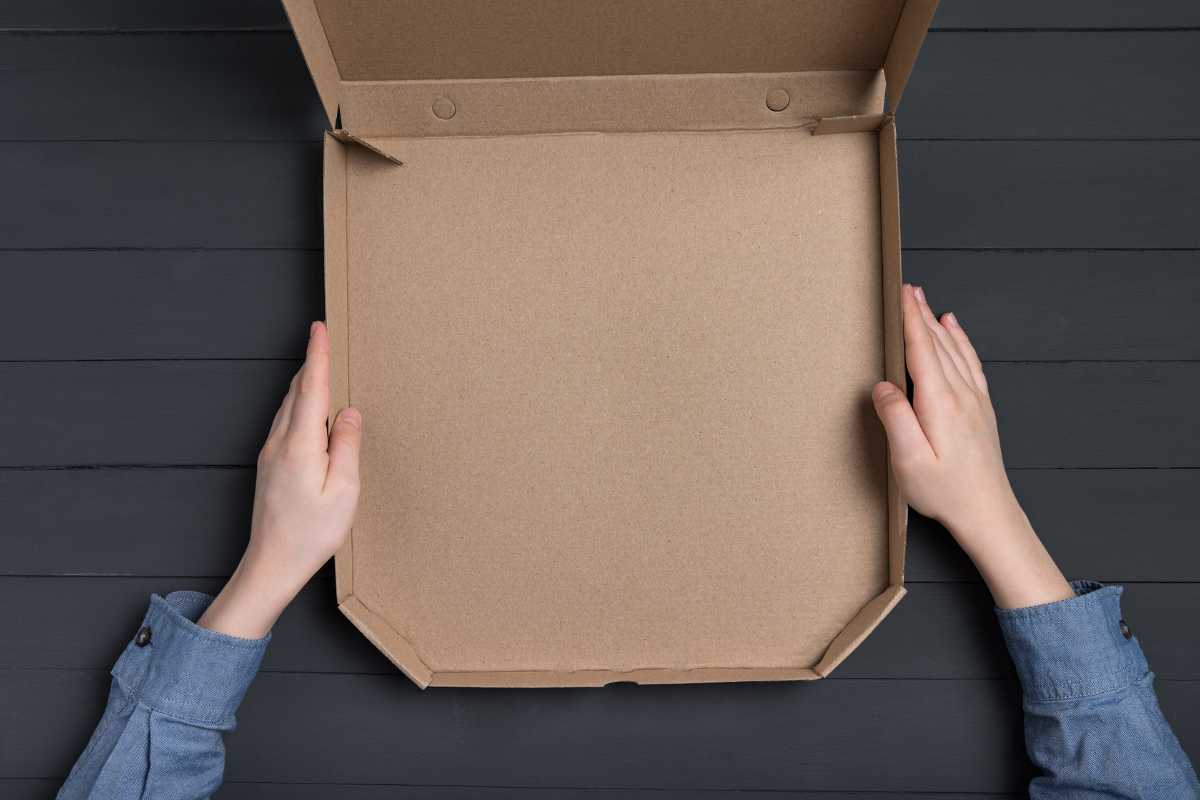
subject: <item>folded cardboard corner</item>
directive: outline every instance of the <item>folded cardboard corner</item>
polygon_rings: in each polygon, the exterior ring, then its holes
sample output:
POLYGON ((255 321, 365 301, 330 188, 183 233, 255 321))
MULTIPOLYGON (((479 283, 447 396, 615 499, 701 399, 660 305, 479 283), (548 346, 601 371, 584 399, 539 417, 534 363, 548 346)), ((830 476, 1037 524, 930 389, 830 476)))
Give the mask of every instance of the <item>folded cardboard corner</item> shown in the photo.
POLYGON ((366 420, 360 511, 351 536, 336 556, 337 600, 342 612, 413 681, 423 686, 553 686, 814 679, 828 675, 903 597, 906 506, 888 472, 885 442, 870 409, 869 390, 882 377, 904 385, 900 311, 900 227, 895 112, 935 6, 927 0, 664 0, 475 2, 284 0, 332 126, 324 147, 325 288, 334 367, 334 406, 359 406, 366 420))

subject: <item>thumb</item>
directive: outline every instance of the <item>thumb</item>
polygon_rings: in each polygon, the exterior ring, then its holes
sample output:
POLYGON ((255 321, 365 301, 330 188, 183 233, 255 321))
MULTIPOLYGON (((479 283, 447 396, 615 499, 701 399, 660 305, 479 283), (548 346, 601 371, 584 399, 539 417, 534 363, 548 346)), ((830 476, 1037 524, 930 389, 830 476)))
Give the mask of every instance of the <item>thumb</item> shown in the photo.
POLYGON ((359 465, 363 423, 363 418, 360 412, 352 407, 347 407, 338 414, 329 433, 329 467, 327 483, 336 482, 344 486, 352 486, 357 489, 359 481, 359 465))
POLYGON ((884 427, 894 464, 897 459, 904 461, 927 454, 932 454, 932 449, 911 405, 902 390, 890 382, 885 381, 875 384, 872 393, 872 398, 877 415, 884 427))

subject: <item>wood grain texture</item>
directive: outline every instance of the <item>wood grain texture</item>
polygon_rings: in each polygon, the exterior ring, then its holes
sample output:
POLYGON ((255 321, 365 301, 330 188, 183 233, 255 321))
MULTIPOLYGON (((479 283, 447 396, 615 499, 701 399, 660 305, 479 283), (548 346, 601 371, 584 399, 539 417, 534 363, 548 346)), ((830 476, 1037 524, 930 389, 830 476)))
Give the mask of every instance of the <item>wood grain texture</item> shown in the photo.
MULTIPOLYGON (((0 146, 0 181, 27 189, 0 197, 0 239, 8 249, 69 248, 316 248, 320 246, 320 158, 316 143, 142 142, 10 142, 0 146)), ((1191 209, 1200 204, 1200 142, 901 142, 905 246, 924 249, 1067 248, 1200 248, 1200 226, 1195 225, 1191 209)))
POLYGON ((1124 0, 1055 0, 1049 3, 1042 0, 1006 0, 1000 3, 989 0, 949 0, 940 4, 932 26, 939 29, 953 28, 1038 29, 1084 30, 1100 28, 1109 29, 1126 29, 1192 27, 1200 26, 1200 8, 1189 0, 1149 0, 1145 2, 1131 3, 1124 0))
MULTIPOLYGON (((130 362, 64 362, 0 363, 0 435, 6 446, 0 453, 0 467, 132 465, 252 465, 274 412, 298 363, 291 361, 138 361, 130 362)), ((1194 412, 1193 398, 1200 395, 1200 362, 1145 362, 1111 363, 1072 362, 1067 364, 1001 363, 988 365, 992 396, 998 411, 1008 466, 1022 468, 1200 467, 1200 420, 1194 412)))
POLYGON ((987 365, 990 393, 998 416, 1006 463, 1011 467, 1065 468, 1160 467, 1200 467, 1200 418, 1187 410, 1200 389, 1200 362, 1153 362, 1109 363, 1074 362, 1063 364, 1006 363, 987 365))
MULTIPOLYGON (((0 83, 0 102, 6 107, 22 109, 22 124, 0 130, 0 139, 19 140, 121 139, 142 141, 159 140, 319 140, 328 123, 294 37, 289 30, 273 34, 228 34, 222 35, 154 34, 130 36, 0 34, 0 64, 6 76, 0 83)), ((189 5, 200 10, 208 4, 199 1, 189 5)))
POLYGON ((1192 210, 1200 204, 1200 142, 939 142, 909 141, 899 144, 904 244, 909 248, 1045 248, 1164 249, 1200 247, 1200 226, 1195 225, 1192 210))
MULTIPOLYGON (((1200 114, 1191 100, 1190 79, 1200 68, 1200 30, 1171 32, 1111 33, 1034 33, 1017 36, 1010 33, 934 33, 928 36, 898 112, 898 132, 902 138, 1058 139, 1194 138, 1200 135, 1200 114)), ((960 2, 944 2, 940 8, 964 5, 960 2)), ((975 3, 1002 8, 1010 3, 975 3)))
POLYGON ((0 28, 22 29, 111 31, 186 30, 192 31, 253 29, 286 30, 288 25, 281 3, 276 0, 117 0, 101 3, 90 0, 40 0, 36 3, 28 3, 17 0, 4 0, 0 5, 0 28))
POLYGON ((1101 360, 1193 360, 1200 357, 1200 252, 1057 252, 1049 251, 949 252, 918 250, 904 253, 904 279, 924 286, 936 311, 954 310, 983 360, 1008 361, 1101 360))
POLYGON ((0 361, 31 360, 179 359, 183 358, 302 359, 310 321, 324 317, 321 252, 301 250, 185 251, 0 251, 0 274, 5 275, 7 295, 12 301, 0 319, 0 361))
MULTIPOLYGON (((0 130, 0 140, 245 140, 316 141, 328 124, 291 31, 272 33, 230 34, 215 37, 165 33, 130 36, 0 34, 1 104, 22 110, 21 124, 0 130)), ((1200 111, 1191 101, 1190 82, 1180 77, 1200 69, 1200 30, 1132 33, 1046 33, 1021 36, 1017 58, 1012 33, 933 33, 928 37, 905 96, 899 128, 901 138, 1183 138, 1200 136, 1200 111)))
MULTIPOLYGON (((286 29, 286 18, 277 0, 116 0, 100 4, 90 0, 40 0, 36 3, 5 0, 0 6, 0 28, 91 30, 100 31, 286 29)), ((1056 0, 1052 4, 1039 0, 1008 0, 1002 4, 991 0, 954 0, 942 4, 933 22, 934 29, 955 28, 1045 29, 1200 27, 1200 12, 1190 0, 1156 0, 1131 4, 1125 0, 1056 0)))
POLYGON ((0 437, 14 436, 0 455, 0 466, 93 465, 253 465, 274 413, 300 363, 292 361, 154 361, 146 362, 45 362, 0 364, 0 437))
MULTIPOLYGON (((253 469, 152 469, 0 470, 0 507, 5 508, 6 534, 0 538, 0 575, 121 575, 219 577, 230 574, 246 541, 254 482, 253 469)), ((1200 581, 1200 543, 1189 533, 1200 528, 1200 507, 1193 501, 1200 488, 1200 470, 1012 470, 1009 478, 1045 542, 1071 577, 1114 581, 1200 581)), ((939 525, 914 514, 910 522, 907 576, 910 581, 977 581, 975 569, 939 525)))
POLYGON ((251 143, 9 142, 0 146, 0 183, 23 187, 23 192, 7 192, 0 200, 0 242, 5 249, 152 248, 317 248, 321 246, 321 160, 319 143, 251 143))
MULTIPOLYGON (((418 690, 402 676, 266 674, 260 675, 239 712, 239 729, 228 737, 227 779, 234 781, 482 786, 701 789, 729 788, 806 791, 1019 792, 1025 784, 1017 686, 1009 681, 828 680, 805 684, 737 684, 666 687, 612 687, 601 690, 418 690)), ((64 777, 99 715, 110 677, 101 670, 0 670, 0 695, 13 700, 0 706, 0 778, 64 777)), ((1200 703, 1199 682, 1159 681, 1159 698, 1186 751, 1194 757, 1200 749, 1200 719, 1187 711, 1200 703)))
MULTIPOLYGON (((1200 530, 1200 507, 1193 501, 1200 489, 1200 471, 1177 469, 1128 470, 1124 469, 1076 470, 1009 470, 1011 484, 1037 531, 1069 578, 1109 581, 1200 581, 1200 543, 1190 532, 1200 530)), ((906 578, 911 581, 978 580, 974 567, 940 525, 914 513, 910 519, 906 578)))
MULTIPOLYGON (((227 737, 227 779, 234 781, 346 782, 439 785, 693 789, 718 788, 805 790, 1017 791, 1022 787, 1020 717, 1016 686, 1011 681, 823 681, 807 684, 720 685, 668 687, 613 687, 603 690, 417 690, 404 676, 261 674, 240 709, 238 730, 227 737), (925 751, 939 754, 934 761, 919 755, 925 751)), ((0 695, 13 700, 0 706, 0 777, 58 777, 65 774, 97 720, 109 679, 106 671, 0 670, 0 695)), ((1178 684, 1186 688, 1176 696, 1164 692, 1164 703, 1173 708, 1200 692, 1200 684, 1178 684)))
MULTIPOLYGON (((138 629, 150 594, 185 589, 215 594, 224 582, 220 579, 148 578, 0 578, 0 630, 15 631, 11 638, 0 641, 0 668, 107 669, 138 629)), ((978 679, 1011 677, 1012 671, 986 589, 978 582, 941 584, 910 584, 909 594, 882 625, 835 672, 830 680, 873 678, 896 679, 978 679)), ((396 669, 337 611, 331 577, 324 573, 299 595, 277 625, 262 670, 270 672, 314 672, 395 675, 396 669)), ((1173 608, 1200 608, 1200 586, 1193 584, 1128 584, 1124 597, 1124 616, 1134 628, 1155 672, 1163 679, 1200 680, 1200 632, 1194 627, 1180 629, 1173 620, 1173 608)))

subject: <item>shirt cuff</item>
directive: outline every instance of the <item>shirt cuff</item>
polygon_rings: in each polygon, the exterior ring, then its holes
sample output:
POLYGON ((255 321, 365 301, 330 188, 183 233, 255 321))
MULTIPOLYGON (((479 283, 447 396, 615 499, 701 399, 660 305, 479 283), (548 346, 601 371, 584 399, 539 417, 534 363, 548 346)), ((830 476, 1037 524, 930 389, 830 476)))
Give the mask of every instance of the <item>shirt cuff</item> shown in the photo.
POLYGON ((197 726, 228 730, 235 726, 235 713, 258 670, 271 635, 255 640, 238 638, 199 627, 195 622, 213 600, 210 596, 198 592, 178 591, 165 596, 152 595, 149 608, 141 625, 112 670, 113 677, 131 698, 157 712, 197 726))
POLYGON ((1077 596, 1066 600, 1024 608, 995 610, 1027 700, 1039 701, 1067 700, 1120 690, 1140 681, 1148 673, 1148 666, 1140 646, 1121 617, 1120 600, 1123 587, 1108 587, 1093 581, 1078 581, 1071 584, 1077 596))

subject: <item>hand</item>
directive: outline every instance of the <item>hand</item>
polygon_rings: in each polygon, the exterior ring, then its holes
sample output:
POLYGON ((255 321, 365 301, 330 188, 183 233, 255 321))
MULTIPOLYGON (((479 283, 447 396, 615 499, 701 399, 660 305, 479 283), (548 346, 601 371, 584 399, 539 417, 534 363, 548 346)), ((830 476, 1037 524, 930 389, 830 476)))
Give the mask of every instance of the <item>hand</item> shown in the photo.
POLYGON ((942 523, 971 558, 987 582, 999 606, 1020 607, 1069 598, 1075 594, 1038 539, 1012 491, 1004 468, 996 420, 981 363, 967 335, 951 312, 936 320, 921 289, 906 284, 902 290, 903 321, 908 367, 914 383, 914 402, 910 405, 903 391, 887 381, 876 385, 871 396, 887 434, 893 472, 907 501, 915 510, 942 523))
POLYGON ((358 499, 362 416, 355 408, 345 408, 326 433, 330 406, 330 360, 328 334, 324 325, 316 321, 311 328, 306 361, 295 377, 274 419, 259 458, 249 546, 233 576, 199 621, 201 626, 243 638, 261 638, 307 581, 339 548, 351 528, 358 499))

